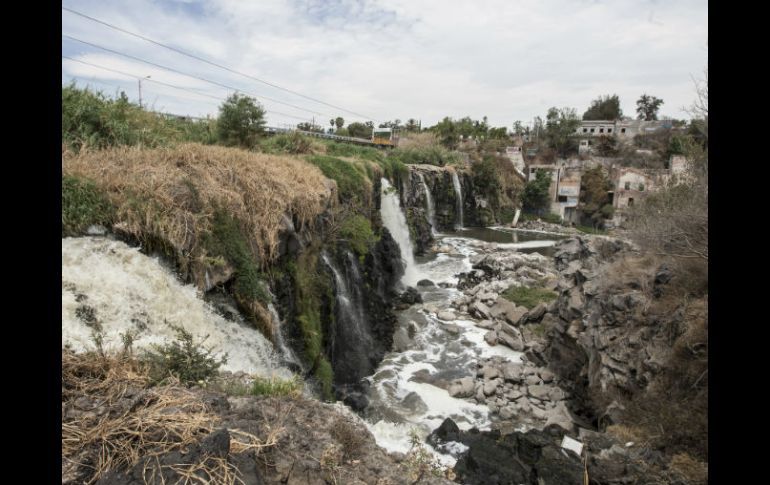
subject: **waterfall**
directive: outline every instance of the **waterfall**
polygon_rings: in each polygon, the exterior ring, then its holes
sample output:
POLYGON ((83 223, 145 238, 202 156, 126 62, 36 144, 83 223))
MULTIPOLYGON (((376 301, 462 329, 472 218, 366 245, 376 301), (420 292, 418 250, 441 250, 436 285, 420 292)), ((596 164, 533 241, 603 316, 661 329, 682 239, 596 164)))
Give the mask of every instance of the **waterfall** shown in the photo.
POLYGON ((428 217, 431 227, 431 232, 434 237, 436 235, 435 212, 434 206, 430 190, 425 181, 423 174, 418 172, 419 177, 426 196, 427 212, 428 217))
POLYGON ((399 246, 402 258, 405 262, 405 272, 401 281, 405 284, 414 286, 422 277, 416 266, 414 258, 414 249, 410 237, 409 230, 404 213, 401 209, 397 192, 392 187, 388 180, 384 178, 381 180, 382 188, 382 195, 381 214, 383 223, 399 246))
POLYGON ((463 206, 462 189, 460 181, 457 172, 453 171, 452 173, 453 183, 456 195, 456 203, 457 211, 459 218, 459 224, 460 225, 456 224, 457 228, 461 229, 464 227, 463 216, 463 206))
POLYGON ((373 371, 373 365, 371 360, 374 344, 364 310, 364 303, 361 289, 364 283, 361 279, 356 258, 349 251, 341 269, 324 251, 321 258, 334 275, 336 309, 333 329, 329 332, 330 342, 330 357, 335 376, 335 384, 354 384, 373 371))
POLYGON ((250 327, 237 313, 231 321, 216 313, 213 307, 201 299, 196 288, 179 282, 172 271, 164 266, 159 259, 148 256, 122 242, 102 237, 62 238, 62 344, 78 352, 95 349, 92 334, 101 333, 105 351, 122 349, 122 336, 129 332, 135 335, 133 346, 135 350, 148 349, 154 344, 162 344, 175 340, 176 334, 171 325, 182 327, 199 342, 205 338, 204 346, 211 348, 216 353, 228 353, 227 362, 221 370, 242 371, 254 374, 290 376, 289 371, 280 364, 272 345, 260 332, 250 327))
MULTIPOLYGON (((285 343, 284 330, 285 325, 283 321, 280 317, 273 303, 268 303, 268 310, 271 316, 273 323, 273 328, 275 328, 275 343, 282 358, 286 363, 293 364, 301 368, 302 367, 300 361, 290 347, 285 343)), ((274 296, 271 291, 271 299, 274 300, 274 296)))

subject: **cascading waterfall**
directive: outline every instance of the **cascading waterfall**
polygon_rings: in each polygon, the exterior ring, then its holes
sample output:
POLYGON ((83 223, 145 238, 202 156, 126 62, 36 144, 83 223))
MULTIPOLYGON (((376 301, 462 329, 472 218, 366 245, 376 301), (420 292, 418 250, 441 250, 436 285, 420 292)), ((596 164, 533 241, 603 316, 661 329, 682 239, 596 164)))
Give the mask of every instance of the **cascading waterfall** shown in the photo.
MULTIPOLYGON (((322 259, 332 272, 335 278, 336 290, 336 298, 339 309, 340 316, 345 322, 349 323, 347 330, 353 331, 356 337, 363 338, 368 335, 363 328, 364 321, 363 308, 359 285, 361 278, 355 278, 352 293, 349 288, 346 279, 326 253, 322 253, 322 259)), ((357 270, 353 270, 357 273, 353 276, 358 276, 357 270)))
POLYGON ((172 272, 157 259, 148 256, 122 242, 102 237, 62 238, 62 344, 78 352, 94 349, 93 334, 101 333, 105 350, 116 350, 122 347, 122 336, 129 333, 136 334, 132 346, 136 349, 148 349, 154 344, 163 344, 175 339, 176 335, 172 325, 184 328, 199 341, 206 339, 204 345, 219 353, 228 353, 227 363, 221 369, 263 375, 290 376, 290 371, 281 365, 272 344, 258 331, 248 326, 238 314, 231 321, 221 316, 199 296, 195 286, 181 284, 172 272))
POLYGON ((436 234, 435 211, 433 202, 430 190, 425 181, 424 177, 422 173, 418 173, 421 183, 425 193, 427 206, 427 213, 428 217, 431 227, 431 233, 434 237, 436 234))
POLYGON ((423 277, 418 270, 414 258, 414 250, 405 216, 400 206, 398 195, 386 178, 381 179, 382 189, 382 193, 381 214, 383 223, 399 246, 402 258, 405 262, 405 273, 401 280, 404 284, 413 286, 423 277))
POLYGON ((456 195, 457 202, 456 203, 457 211, 459 218, 459 226, 457 222, 456 224, 457 228, 461 229, 464 227, 463 216, 463 206, 462 187, 457 172, 452 171, 452 175, 453 183, 456 195))
MULTIPOLYGON (((273 323, 273 328, 277 329, 275 336, 276 345, 281 356, 284 362, 295 365, 301 368, 302 366, 299 360, 291 349, 285 342, 284 334, 284 327, 285 325, 283 321, 280 317, 273 303, 268 303, 268 310, 271 316, 273 323)), ((271 291, 271 299, 276 300, 271 291)))

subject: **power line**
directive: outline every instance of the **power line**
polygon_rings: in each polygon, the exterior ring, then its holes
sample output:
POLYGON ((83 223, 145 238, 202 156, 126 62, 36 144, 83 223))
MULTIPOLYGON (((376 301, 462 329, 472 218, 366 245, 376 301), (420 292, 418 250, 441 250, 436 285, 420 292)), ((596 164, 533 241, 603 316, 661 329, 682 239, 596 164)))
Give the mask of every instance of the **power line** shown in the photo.
MULTIPOLYGON (((202 96, 214 99, 218 101, 223 101, 223 98, 208 94, 199 92, 192 89, 174 85, 149 78, 142 78, 143 80, 163 85, 169 87, 193 93, 202 96)), ((139 79, 141 76, 114 69, 62 55, 61 57, 65 59, 94 67, 127 76, 139 79)), ((265 110, 266 112, 304 121, 310 121, 310 118, 304 118, 284 113, 271 110, 265 110)))
POLYGON ((173 68, 142 59, 133 55, 127 54, 67 35, 62 33, 62 37, 87 45, 124 57, 131 59, 169 71, 225 88, 234 91, 249 94, 257 98, 262 98, 297 109, 322 116, 334 117, 331 115, 318 112, 304 108, 272 98, 262 95, 258 95, 224 84, 195 75, 186 73, 173 68))
POLYGON ((380 120, 364 115, 297 92, 270 82, 260 79, 250 75, 186 52, 176 48, 124 29, 69 8, 62 6, 62 9, 69 12, 87 19, 101 24, 113 29, 175 52, 227 71, 259 82, 284 91, 321 104, 352 114, 371 121, 381 122, 380 120))

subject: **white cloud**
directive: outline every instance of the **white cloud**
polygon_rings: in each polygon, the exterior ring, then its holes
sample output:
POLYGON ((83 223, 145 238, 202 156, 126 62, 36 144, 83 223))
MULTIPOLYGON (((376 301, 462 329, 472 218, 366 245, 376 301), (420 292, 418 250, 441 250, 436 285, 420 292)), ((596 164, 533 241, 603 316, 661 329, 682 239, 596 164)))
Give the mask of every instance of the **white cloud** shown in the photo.
MULTIPOLYGON (((368 0, 321 0, 266 1, 214 0, 209 2, 140 0, 135 2, 80 0, 66 2, 65 6, 288 88, 380 120, 415 117, 430 125, 444 116, 488 116, 491 124, 510 126, 514 120, 543 116, 550 106, 572 106, 581 114, 596 96, 617 92, 627 115, 634 115, 636 99, 644 92, 664 99, 662 113, 685 118, 680 108, 690 104, 694 97, 691 76, 699 76, 707 62, 708 7, 705 0, 660 2, 628 1, 607 2, 566 0, 536 1, 489 0, 484 2, 391 0, 385 4, 368 0)), ((230 85, 253 94, 266 95, 322 113, 315 118, 324 125, 326 115, 341 115, 352 122, 356 117, 184 57, 63 11, 63 32, 106 47, 230 85)), ((223 97, 227 91, 63 39, 63 54, 103 65, 223 97)), ((142 88, 173 112, 197 115, 216 112, 217 101, 144 82, 142 88)), ((63 78, 73 75, 117 85, 122 82, 131 97, 131 80, 63 60, 63 78)), ((298 116, 314 115, 265 100, 266 108, 298 116)), ((276 122, 294 120, 274 115, 276 122)))

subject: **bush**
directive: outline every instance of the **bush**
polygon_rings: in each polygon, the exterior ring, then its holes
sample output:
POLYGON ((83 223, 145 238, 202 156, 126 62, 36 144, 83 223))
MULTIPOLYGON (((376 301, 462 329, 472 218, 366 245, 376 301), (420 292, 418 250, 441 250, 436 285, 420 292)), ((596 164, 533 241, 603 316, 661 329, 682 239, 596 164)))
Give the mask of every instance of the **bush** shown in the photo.
POLYGON ((519 306, 523 306, 529 309, 533 308, 538 304, 542 302, 549 302, 557 298, 558 295, 553 291, 542 288, 533 288, 522 286, 511 286, 500 295, 519 306))
POLYGON ((63 176, 62 181, 62 237, 80 235, 91 225, 101 225, 108 226, 112 223, 114 216, 114 208, 101 190, 97 187, 95 183, 89 180, 71 176, 63 176))
POLYGON ((400 147, 393 149, 388 156, 405 164, 427 164, 439 166, 454 165, 460 163, 461 157, 459 153, 450 151, 440 146, 432 145, 427 146, 413 146, 404 148, 400 147))
POLYGON ((338 189, 340 201, 344 203, 349 202, 357 201, 364 204, 371 198, 372 187, 365 174, 358 170, 353 163, 335 157, 318 155, 309 156, 308 160, 322 171, 325 176, 336 181, 338 189))
POLYGON ((260 150, 266 153, 279 154, 283 153, 292 154, 305 154, 313 152, 314 144, 310 138, 297 132, 293 132, 288 134, 279 134, 263 140, 260 144, 260 150))
POLYGON ((85 147, 94 148, 103 148, 119 145, 141 145, 149 147, 158 147, 181 138, 180 133, 164 118, 154 113, 149 112, 129 102, 124 92, 115 100, 108 98, 101 92, 77 88, 74 83, 62 88, 62 141, 69 147, 77 151, 85 147))
POLYGON ((250 394, 258 396, 286 396, 295 398, 300 396, 302 391, 302 380, 296 375, 289 379, 256 377, 252 386, 250 394))
POLYGON ((203 341, 195 342, 193 336, 182 327, 172 325, 177 340, 165 345, 153 344, 153 350, 145 351, 144 359, 149 365, 149 375, 153 382, 160 383, 171 376, 188 386, 202 383, 217 375, 219 368, 227 362, 227 353, 218 359, 214 357, 211 350, 203 347, 203 341))
POLYGON ((269 303, 270 299, 257 264, 256 256, 250 249, 247 238, 244 234, 237 220, 221 208, 215 208, 210 234, 204 234, 203 241, 208 253, 212 256, 221 256, 233 265, 236 271, 234 289, 236 298, 245 302, 256 300, 263 303, 269 303))
POLYGON ((364 216, 358 215, 353 215, 344 219, 340 227, 339 235, 341 239, 348 241, 354 251, 360 256, 366 255, 369 250, 369 246, 378 240, 372 229, 370 220, 364 216))
POLYGON ((220 107, 217 128, 220 141, 225 145, 250 148, 255 146, 259 138, 263 133, 265 111, 259 103, 253 98, 235 93, 229 97, 220 107))

